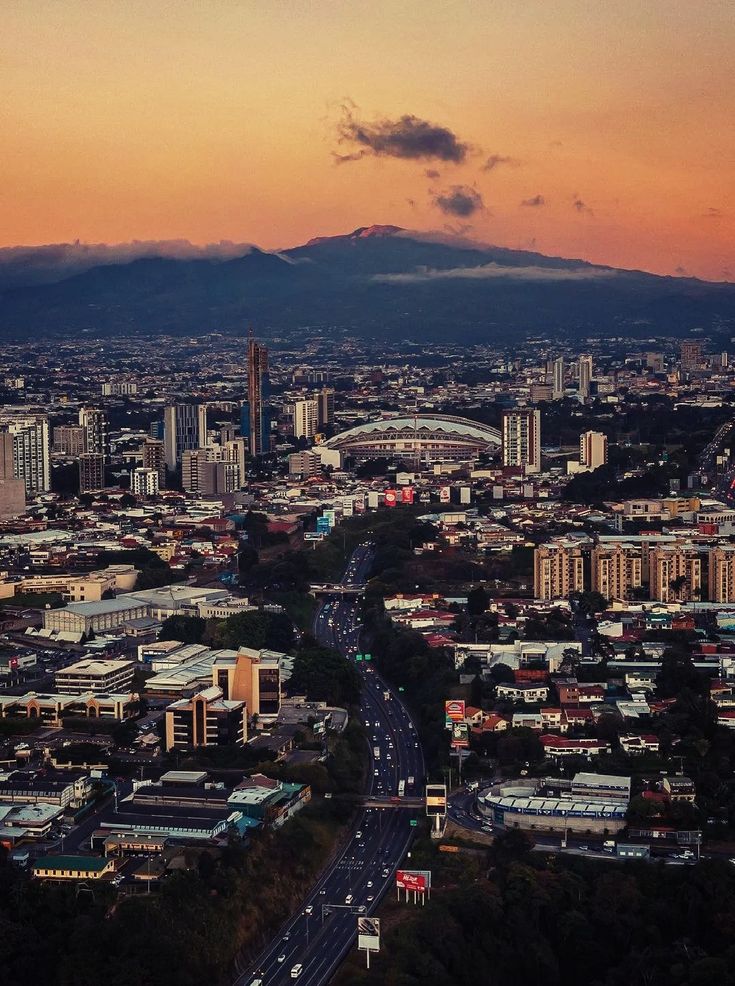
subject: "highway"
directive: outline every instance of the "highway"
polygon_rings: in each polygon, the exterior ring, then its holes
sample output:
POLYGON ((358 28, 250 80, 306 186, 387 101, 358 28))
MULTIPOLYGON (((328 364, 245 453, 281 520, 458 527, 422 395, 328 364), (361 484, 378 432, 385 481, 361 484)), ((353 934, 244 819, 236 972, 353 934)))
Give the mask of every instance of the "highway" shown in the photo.
MULTIPOLYGON (((305 897, 299 912, 290 919, 252 965, 236 977, 235 986, 249 986, 261 979, 263 986, 299 982, 300 986, 321 986, 328 982, 355 942, 358 914, 373 914, 384 894, 393 888, 395 871, 409 850, 415 831, 410 820, 418 816, 419 810, 367 807, 359 810, 348 843, 305 897)), ((406 797, 423 793, 424 766, 422 751, 411 718, 397 694, 382 679, 371 663, 356 663, 363 678, 360 711, 369 741, 370 754, 366 794, 389 798, 397 795, 399 780, 415 779, 413 785, 406 784, 406 797)), ((352 660, 360 650, 360 602, 353 595, 325 601, 316 612, 314 633, 323 645, 335 647, 352 660)), ((362 544, 353 552, 342 580, 344 586, 365 584, 372 563, 373 551, 371 544, 362 544)))

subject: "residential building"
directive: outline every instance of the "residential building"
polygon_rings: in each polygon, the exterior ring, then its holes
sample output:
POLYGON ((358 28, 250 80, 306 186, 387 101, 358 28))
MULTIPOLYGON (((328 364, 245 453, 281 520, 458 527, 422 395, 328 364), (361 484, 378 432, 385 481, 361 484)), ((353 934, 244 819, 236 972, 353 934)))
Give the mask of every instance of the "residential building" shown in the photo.
POLYGON ((79 411, 79 426, 85 430, 85 452, 92 454, 98 454, 103 456, 103 463, 109 462, 110 454, 110 448, 109 431, 107 414, 101 409, 82 407, 79 411))
POLYGON ((164 408, 164 455, 166 467, 173 471, 181 461, 182 456, 185 451, 199 448, 200 409, 198 404, 175 404, 164 408))
POLYGON ((186 491, 209 495, 234 492, 241 487, 242 483, 239 460, 241 447, 234 442, 229 444, 235 447, 230 449, 219 446, 212 446, 186 451, 182 455, 182 485, 186 491), (238 457, 231 459, 231 455, 238 457))
POLYGON ((582 400, 586 400, 590 395, 593 370, 593 359, 591 355, 581 355, 578 360, 577 369, 578 367, 578 394, 582 400))
POLYGON ((701 368, 702 364, 702 345, 701 341, 690 340, 682 342, 680 349, 680 365, 682 372, 687 373, 695 372, 701 368))
POLYGON ((159 491, 160 475, 159 470, 154 468, 139 467, 134 469, 131 475, 131 493, 136 496, 142 496, 147 497, 156 496, 159 491))
POLYGON ((534 552, 534 597, 541 600, 566 599, 571 593, 584 591, 585 585, 585 551, 580 543, 572 541, 558 541, 537 547, 534 552))
POLYGON ((67 455, 76 458, 87 451, 86 438, 86 429, 81 425, 63 425, 54 427, 53 432, 53 451, 58 453, 67 455))
POLYGON ((584 470, 591 471, 607 464, 608 458, 608 440, 606 435, 600 432, 592 431, 586 431, 580 437, 580 465, 584 470))
POLYGON ((323 387, 319 392, 317 396, 318 404, 318 427, 321 432, 334 423, 335 398, 335 393, 334 388, 328 387, 323 387))
POLYGON ((183 699, 173 703, 166 709, 166 750, 186 749, 216 745, 244 745, 247 738, 247 707, 244 701, 224 699, 222 688, 213 686, 197 693, 190 699, 183 699))
POLYGON ((642 585, 643 562, 641 545, 622 542, 605 543, 593 547, 591 563, 592 575, 591 582, 593 591, 599 592, 606 600, 625 600, 631 598, 642 585))
POLYGON ((0 431, 0 519, 19 515, 24 512, 26 501, 26 487, 23 479, 15 478, 14 465, 14 438, 10 433, 0 431))
POLYGON ((563 357, 558 357, 553 361, 552 368, 552 399, 558 400, 563 398, 565 389, 565 363, 563 357))
POLYGON ((709 551, 708 596, 710 601, 722 603, 735 603, 735 545, 717 545, 709 551))
POLYGON ((289 455, 288 460, 288 469, 290 477, 297 477, 306 478, 320 473, 321 469, 321 458, 313 452, 309 451, 303 451, 289 455))
POLYGON ((650 598, 661 602, 680 601, 688 601, 700 598, 702 589, 702 553, 700 549, 690 545, 656 544, 649 551, 649 566, 650 598))
POLYGON ((158 490, 166 488, 166 461, 165 444, 163 440, 147 437, 141 449, 142 459, 142 467, 145 469, 153 469, 157 471, 158 475, 158 490))
POLYGON ((531 408, 521 408, 504 412, 502 422, 502 444, 503 466, 522 467, 527 474, 540 472, 541 460, 540 410, 531 408))
MULTIPOLYGON (((48 417, 44 414, 29 414, 6 409, 0 411, 0 433, 10 434, 12 438, 13 473, 11 478, 7 473, 7 466, 2 467, 6 470, 5 478, 23 479, 27 496, 49 491, 51 487, 50 468, 49 431, 48 417)), ((3 459, 8 454, 4 452, 3 459)))
POLYGON ((318 427, 319 404, 317 400, 311 399, 299 400, 294 403, 294 436, 297 438, 313 438, 317 431, 318 427))

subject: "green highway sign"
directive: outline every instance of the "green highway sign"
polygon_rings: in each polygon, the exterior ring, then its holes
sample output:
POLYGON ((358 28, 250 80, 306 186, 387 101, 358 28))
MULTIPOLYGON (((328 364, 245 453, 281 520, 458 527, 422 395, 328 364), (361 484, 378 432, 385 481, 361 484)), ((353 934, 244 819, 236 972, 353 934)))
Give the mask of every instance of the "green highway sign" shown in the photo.
POLYGON ((370 653, 366 653, 364 656, 364 660, 367 662, 371 661, 372 659, 372 654, 370 653))
POLYGON ((400 692, 404 692, 404 690, 403 686, 399 686, 398 691, 400 692))
POLYGON ((417 819, 411 819, 410 822, 410 826, 413 827, 417 827, 418 823, 417 819))
POLYGON ((360 653, 356 653, 355 657, 355 661, 358 662, 362 662, 363 660, 363 654, 360 653))

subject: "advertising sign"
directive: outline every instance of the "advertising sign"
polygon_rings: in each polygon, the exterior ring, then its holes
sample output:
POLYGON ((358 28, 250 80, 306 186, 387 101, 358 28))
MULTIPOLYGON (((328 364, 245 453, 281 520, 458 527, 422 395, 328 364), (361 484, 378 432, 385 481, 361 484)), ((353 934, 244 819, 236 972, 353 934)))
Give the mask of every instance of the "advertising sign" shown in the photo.
POLYGON ((331 525, 329 520, 326 516, 322 516, 317 518, 317 533, 323 535, 329 534, 331 529, 331 525))
POLYGON ((426 792, 425 796, 426 802, 426 812, 427 816, 446 816, 447 810, 447 790, 446 785, 431 784, 426 786, 426 792))
POLYGON ((400 890, 412 891, 420 893, 425 893, 431 886, 431 871, 405 870, 397 870, 396 875, 396 887, 400 890))
POLYGON ((323 540, 326 535, 326 532, 304 532, 304 541, 319 541, 323 540))
POLYGON ((371 917, 365 917, 359 916, 357 919, 358 949, 378 952, 380 949, 380 919, 371 917))
POLYGON ((448 486, 442 486, 439 491, 439 499, 441 503, 449 503, 451 498, 451 488, 448 486))
POLYGON ((336 522, 336 514, 334 509, 326 509, 322 511, 322 516, 328 520, 330 527, 334 527, 336 522))
POLYGON ((352 497, 344 497, 342 501, 342 506, 343 516, 352 516, 354 512, 354 502, 352 497))
POLYGON ((413 487, 404 487, 401 491, 401 504, 413 504, 414 500, 414 492, 413 487))
POLYGON ((465 718, 465 700, 447 700, 445 703, 445 720, 447 723, 452 722, 463 722, 465 718))
POLYGON ((467 748, 469 747, 469 733, 467 724, 463 722, 459 723, 456 722, 452 724, 452 737, 451 744, 454 749, 467 748))
POLYGON ((384 491, 384 501, 386 507, 395 507, 397 500, 396 491, 392 489, 384 491))

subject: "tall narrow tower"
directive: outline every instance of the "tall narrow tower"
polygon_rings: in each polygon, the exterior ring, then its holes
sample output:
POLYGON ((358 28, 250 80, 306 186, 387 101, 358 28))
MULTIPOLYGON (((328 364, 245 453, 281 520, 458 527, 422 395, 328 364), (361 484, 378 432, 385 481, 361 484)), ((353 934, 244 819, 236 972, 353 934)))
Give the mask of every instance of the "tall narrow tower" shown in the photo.
POLYGON ((269 432, 269 422, 266 407, 266 402, 269 396, 268 348, 254 340, 251 329, 248 338, 248 394, 249 446, 250 454, 255 457, 264 455, 270 449, 269 432))

